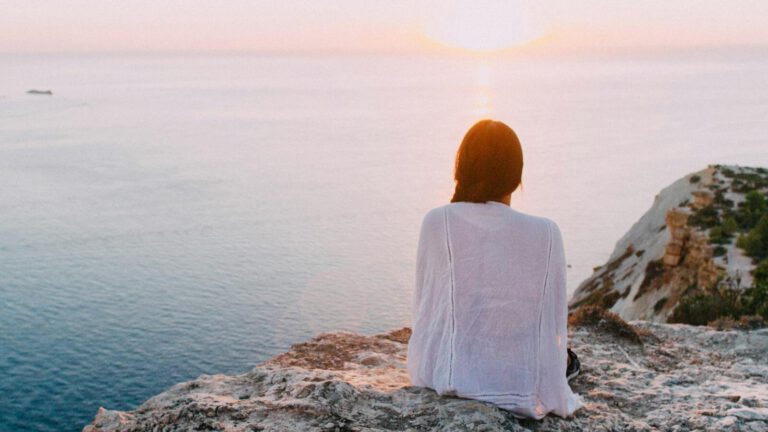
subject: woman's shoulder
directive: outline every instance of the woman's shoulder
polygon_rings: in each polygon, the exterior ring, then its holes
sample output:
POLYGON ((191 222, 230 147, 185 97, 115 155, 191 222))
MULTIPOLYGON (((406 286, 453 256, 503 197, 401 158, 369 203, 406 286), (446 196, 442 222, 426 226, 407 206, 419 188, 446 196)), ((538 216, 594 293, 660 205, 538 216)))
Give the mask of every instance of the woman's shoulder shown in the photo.
POLYGON ((494 210, 501 208, 507 217, 514 219, 516 223, 537 230, 546 230, 551 232, 556 235, 560 234, 559 227, 555 221, 548 217, 522 212, 507 205, 456 202, 458 203, 448 203, 429 209, 424 215, 422 219, 422 225, 433 224, 442 224, 446 215, 449 210, 456 211, 460 213, 465 212, 480 211, 484 206, 493 205, 494 210))
POLYGON ((555 235, 559 235, 559 227, 555 221, 548 217, 524 212, 511 208, 510 207, 511 212, 510 212, 519 223, 531 228, 535 229, 548 231, 555 235))
POLYGON ((431 224, 441 221, 444 216, 444 212, 446 211, 448 204, 444 204, 446 205, 441 205, 430 209, 423 215, 422 220, 422 225, 431 224))
POLYGON ((557 227, 557 225, 553 220, 548 217, 526 213, 518 210, 512 209, 513 213, 515 214, 518 219, 523 220, 531 224, 534 224, 543 227, 550 228, 557 227))

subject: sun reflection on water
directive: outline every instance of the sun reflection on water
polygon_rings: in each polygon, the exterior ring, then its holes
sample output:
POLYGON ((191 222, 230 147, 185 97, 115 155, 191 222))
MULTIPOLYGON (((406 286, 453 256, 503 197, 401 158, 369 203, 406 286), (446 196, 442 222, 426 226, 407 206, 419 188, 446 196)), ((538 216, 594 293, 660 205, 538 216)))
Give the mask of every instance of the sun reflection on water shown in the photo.
POLYGON ((489 61, 486 60, 478 64, 475 76, 475 83, 473 91, 474 97, 471 115, 477 119, 490 117, 494 111, 492 81, 492 67, 489 61))

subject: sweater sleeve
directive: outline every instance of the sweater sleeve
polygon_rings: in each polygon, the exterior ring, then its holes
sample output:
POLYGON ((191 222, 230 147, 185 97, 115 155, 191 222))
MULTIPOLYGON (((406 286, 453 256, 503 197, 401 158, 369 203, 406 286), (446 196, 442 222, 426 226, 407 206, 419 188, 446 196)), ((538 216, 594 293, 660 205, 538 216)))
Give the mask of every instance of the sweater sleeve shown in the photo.
POLYGON ((540 344, 539 403, 537 407, 537 414, 551 412, 562 417, 567 417, 583 404, 580 397, 571 391, 565 374, 567 362, 567 354, 566 350, 568 341, 567 320, 566 261, 561 231, 553 221, 549 221, 550 240, 549 261, 546 273, 540 333, 540 344))
POLYGON ((449 311, 446 302, 448 298, 443 291, 435 289, 447 285, 449 271, 445 246, 445 227, 443 221, 443 209, 438 207, 428 212, 422 220, 416 254, 416 268, 411 305, 411 336, 408 343, 407 364, 412 384, 434 388, 442 377, 447 375, 445 357, 441 350, 443 338, 446 334, 444 326, 447 322, 445 314, 449 311))
POLYGON ((422 288, 424 285, 426 255, 429 232, 428 222, 429 220, 429 213, 422 218, 420 227, 415 258, 416 267, 415 268, 415 276, 411 301, 411 325, 415 326, 418 316, 421 302, 422 288))

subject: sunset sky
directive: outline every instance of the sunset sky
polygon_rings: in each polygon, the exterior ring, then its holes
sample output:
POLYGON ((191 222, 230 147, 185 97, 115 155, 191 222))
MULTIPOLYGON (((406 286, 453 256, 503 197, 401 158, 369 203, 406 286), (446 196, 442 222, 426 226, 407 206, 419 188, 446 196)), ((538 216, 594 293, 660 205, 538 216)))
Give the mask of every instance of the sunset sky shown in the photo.
POLYGON ((445 46, 486 49, 506 48, 527 44, 545 48, 660 47, 768 45, 768 0, 551 0, 547 1, 493 0, 266 0, 122 0, 0 0, 0 52, 88 52, 133 51, 143 52, 186 51, 415 52, 435 50, 445 46))

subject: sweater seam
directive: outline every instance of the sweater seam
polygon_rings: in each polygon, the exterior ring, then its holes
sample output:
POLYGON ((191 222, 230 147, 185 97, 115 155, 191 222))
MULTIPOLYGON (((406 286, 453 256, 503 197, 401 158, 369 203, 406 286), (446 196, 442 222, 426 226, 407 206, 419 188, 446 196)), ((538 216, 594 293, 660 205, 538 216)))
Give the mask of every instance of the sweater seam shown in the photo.
POLYGON ((546 301, 546 297, 548 293, 548 289, 549 272, 551 260, 553 236, 551 221, 547 221, 547 225, 549 237, 548 246, 547 262, 544 281, 543 290, 538 312, 537 346, 536 377, 535 391, 536 399, 540 401, 540 378, 541 373, 540 369, 541 349, 541 339, 543 308, 546 301))
POLYGON ((448 387, 449 390, 455 390, 453 384, 453 366, 454 360, 455 338, 455 287, 452 255, 450 241, 450 234, 448 222, 448 209, 444 208, 444 223, 446 239, 446 244, 448 255, 448 261, 450 277, 450 295, 451 317, 451 330, 450 337, 449 360, 448 387))

